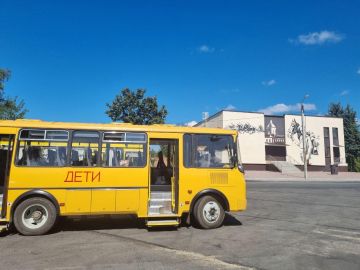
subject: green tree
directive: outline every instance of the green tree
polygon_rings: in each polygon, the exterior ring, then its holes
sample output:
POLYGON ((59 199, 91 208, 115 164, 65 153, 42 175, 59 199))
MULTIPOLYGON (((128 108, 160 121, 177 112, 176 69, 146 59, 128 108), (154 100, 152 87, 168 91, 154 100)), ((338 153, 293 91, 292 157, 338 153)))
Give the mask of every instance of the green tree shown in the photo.
POLYGON ((328 114, 330 116, 342 117, 344 121, 344 129, 345 145, 346 159, 348 166, 349 171, 360 171, 360 133, 359 126, 357 122, 356 112, 349 104, 345 108, 339 103, 331 103, 329 107, 328 114))
POLYGON ((4 82, 8 80, 9 79, 11 74, 10 70, 6 69, 1 69, 0 67, 0 93, 1 97, 2 97, 4 89, 4 82))
POLYGON ((137 124, 141 125, 160 124, 164 123, 168 112, 164 105, 159 108, 156 97, 145 97, 146 90, 142 89, 138 89, 135 91, 125 88, 117 95, 111 104, 107 103, 106 105, 108 109, 105 113, 114 121, 121 121, 127 123, 137 124))
POLYGON ((27 112, 25 108, 25 104, 23 100, 18 100, 18 98, 5 97, 4 88, 4 83, 10 78, 11 74, 11 72, 7 69, 1 69, 0 67, 0 119, 11 120, 19 119, 20 118, 24 118, 24 117, 27 112))

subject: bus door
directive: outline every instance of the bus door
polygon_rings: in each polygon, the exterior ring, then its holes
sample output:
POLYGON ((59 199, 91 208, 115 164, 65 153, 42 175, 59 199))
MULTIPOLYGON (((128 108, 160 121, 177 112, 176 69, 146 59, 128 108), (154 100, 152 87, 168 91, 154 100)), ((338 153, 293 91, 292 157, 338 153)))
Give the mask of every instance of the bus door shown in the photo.
POLYGON ((170 138, 166 137, 160 138, 150 138, 149 153, 150 157, 149 188, 148 216, 153 216, 170 215, 177 214, 178 210, 179 172, 179 138, 170 138))
POLYGON ((6 209, 7 191, 9 179, 10 169, 11 165, 12 155, 14 147, 14 141, 15 135, 13 134, 0 134, 0 200, 1 218, 4 218, 6 214, 6 209))

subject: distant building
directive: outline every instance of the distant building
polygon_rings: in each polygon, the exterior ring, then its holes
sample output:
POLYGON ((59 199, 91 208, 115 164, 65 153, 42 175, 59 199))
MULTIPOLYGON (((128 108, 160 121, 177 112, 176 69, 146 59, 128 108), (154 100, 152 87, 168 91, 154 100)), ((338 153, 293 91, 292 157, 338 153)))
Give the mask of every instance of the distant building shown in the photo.
MULTIPOLYGON (((239 134, 241 158, 246 170, 271 170, 287 164, 291 164, 303 170, 303 141, 301 119, 300 115, 287 114, 282 116, 265 115, 257 112, 249 112, 231 111, 223 110, 196 124, 195 126, 215 127, 229 129, 237 129, 239 134)), ((308 166, 308 170, 319 171, 326 171, 330 169, 330 165, 335 164, 339 165, 339 171, 347 171, 347 166, 345 158, 344 137, 343 118, 320 116, 305 116, 306 136, 305 136, 307 152, 308 166)))

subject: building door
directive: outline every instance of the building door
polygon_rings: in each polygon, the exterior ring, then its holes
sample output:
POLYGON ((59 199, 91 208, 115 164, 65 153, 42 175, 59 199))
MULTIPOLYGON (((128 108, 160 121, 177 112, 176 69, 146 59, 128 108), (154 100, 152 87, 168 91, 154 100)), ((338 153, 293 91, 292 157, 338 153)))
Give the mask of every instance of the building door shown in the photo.
POLYGON ((331 159, 330 140, 329 127, 324 127, 323 129, 324 135, 324 139, 325 157, 325 171, 330 171, 331 159))
POLYGON ((286 147, 284 146, 271 145, 267 145, 265 146, 266 160, 273 161, 286 161, 286 147))

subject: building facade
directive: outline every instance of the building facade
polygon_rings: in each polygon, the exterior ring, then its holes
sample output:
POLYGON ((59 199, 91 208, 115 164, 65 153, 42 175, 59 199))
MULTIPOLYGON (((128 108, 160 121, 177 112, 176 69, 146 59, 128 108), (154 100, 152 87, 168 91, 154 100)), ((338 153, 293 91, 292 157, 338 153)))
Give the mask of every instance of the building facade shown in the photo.
POLYGON ((339 171, 347 171, 347 166, 345 156, 343 118, 320 116, 305 116, 306 137, 302 133, 302 124, 300 115, 288 114, 282 116, 264 115, 263 113, 253 112, 228 111, 223 110, 211 116, 205 121, 200 122, 194 126, 201 126, 231 129, 237 130, 240 138, 240 150, 242 162, 247 170, 261 170, 274 169, 271 165, 276 161, 285 161, 303 169, 304 152, 303 149, 303 138, 305 139, 306 157, 309 170, 318 171, 326 171, 330 170, 330 165, 337 164, 339 167, 339 171))

